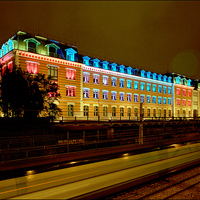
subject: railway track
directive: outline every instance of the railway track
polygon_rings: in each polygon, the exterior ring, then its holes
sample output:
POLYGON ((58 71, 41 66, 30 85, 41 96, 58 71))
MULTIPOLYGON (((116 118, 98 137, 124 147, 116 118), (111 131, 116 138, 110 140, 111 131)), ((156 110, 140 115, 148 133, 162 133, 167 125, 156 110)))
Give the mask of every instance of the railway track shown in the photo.
POLYGON ((128 200, 131 199, 200 199, 200 192, 199 194, 200 186, 200 167, 196 167, 185 171, 180 172, 177 174, 169 175, 161 179, 149 182, 139 187, 131 189, 128 192, 126 191, 114 196, 107 198, 107 200, 113 199, 117 200, 118 199, 128 200))

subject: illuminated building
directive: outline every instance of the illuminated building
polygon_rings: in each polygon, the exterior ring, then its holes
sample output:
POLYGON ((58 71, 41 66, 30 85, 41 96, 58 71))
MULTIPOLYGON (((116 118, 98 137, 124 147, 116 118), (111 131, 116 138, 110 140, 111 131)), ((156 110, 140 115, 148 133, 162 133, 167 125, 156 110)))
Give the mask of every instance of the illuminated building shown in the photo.
POLYGON ((140 109, 140 102, 143 108, 142 112, 144 117, 187 117, 193 115, 193 92, 194 88, 190 79, 173 74, 163 75, 137 69, 130 66, 121 65, 96 58, 92 58, 86 55, 80 55, 77 50, 76 46, 70 45, 43 37, 35 35, 31 35, 20 31, 5 43, 0 50, 0 61, 2 65, 2 77, 7 66, 12 71, 12 58, 15 57, 16 65, 32 74, 36 75, 40 73, 48 75, 52 81, 58 82, 61 99, 59 105, 63 112, 64 119, 72 119, 76 116, 82 119, 87 119, 87 117, 95 119, 117 119, 121 118, 126 119, 135 119, 139 117, 140 109))

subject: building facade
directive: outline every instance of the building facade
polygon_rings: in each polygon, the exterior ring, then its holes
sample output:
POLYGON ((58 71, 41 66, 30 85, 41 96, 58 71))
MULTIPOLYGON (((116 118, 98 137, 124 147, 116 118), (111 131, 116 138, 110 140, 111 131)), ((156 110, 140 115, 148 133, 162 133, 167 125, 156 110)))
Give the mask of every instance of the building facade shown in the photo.
POLYGON ((76 46, 70 45, 43 37, 29 34, 25 32, 19 31, 18 33, 3 44, 0 50, 0 62, 2 66, 1 76, 3 76, 6 68, 12 70, 13 61, 24 70, 36 76, 39 73, 45 74, 53 81, 57 82, 59 86, 59 91, 62 97, 59 103, 59 107, 63 110, 63 119, 68 119, 76 117, 82 119, 99 119, 103 120, 114 119, 137 119, 142 112, 144 118, 169 117, 191 117, 198 114, 198 106, 199 96, 197 91, 192 85, 192 80, 180 75, 170 74, 160 74, 145 71, 141 69, 137 69, 130 66, 121 65, 96 58, 92 58, 86 55, 80 55, 77 50, 76 46), (140 112, 140 106, 142 109, 140 112))

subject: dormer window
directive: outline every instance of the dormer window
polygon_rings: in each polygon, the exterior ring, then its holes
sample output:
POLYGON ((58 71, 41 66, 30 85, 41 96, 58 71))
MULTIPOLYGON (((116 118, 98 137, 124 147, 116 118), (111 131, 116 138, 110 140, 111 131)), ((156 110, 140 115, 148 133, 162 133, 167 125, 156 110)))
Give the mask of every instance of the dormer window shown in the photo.
POLYGON ((131 76, 132 72, 132 68, 131 67, 127 67, 127 74, 130 74, 131 76))
POLYGON ((157 80, 155 79, 157 79, 157 74, 155 73, 153 73, 153 79, 157 80))
POLYGON ((160 80, 162 80, 162 75, 160 73, 158 76, 158 80, 162 81, 160 80))
POLYGON ((167 81, 167 76, 165 74, 163 77, 163 81, 167 82, 165 81, 167 81))
POLYGON ((4 50, 0 49, 0 59, 3 55, 3 51, 4 50))
POLYGON ((56 44, 53 43, 45 45, 46 48, 47 46, 47 55, 54 57, 57 57, 57 49, 59 49, 61 48, 56 45, 56 44))
POLYGON ((147 78, 151 78, 151 72, 149 70, 147 73, 147 78))
POLYGON ((191 80, 189 78, 188 80, 187 83, 188 81, 188 86, 191 86, 191 80))
POLYGON ((66 54, 66 59, 70 61, 75 61, 75 54, 77 53, 74 49, 70 48, 66 49, 65 48, 66 54))
POLYGON ((119 72, 124 73, 124 70, 125 66, 124 65, 120 65, 119 68, 119 72))
POLYGON ((3 44, 2 47, 3 52, 2 53, 3 55, 2 56, 6 55, 8 52, 8 46, 5 44, 3 44))
POLYGON ((141 70, 141 77, 145 77, 145 71, 143 70, 141 70))
POLYGON ((107 69, 106 70, 108 69, 108 64, 110 64, 106 61, 103 61, 102 64, 103 69, 107 69))
POLYGON ((168 82, 171 83, 172 77, 168 77, 168 82))
POLYGON ((83 64, 84 64, 88 66, 89 66, 89 62, 90 58, 88 56, 84 56, 82 57, 83 59, 83 64))
POLYGON ((91 60, 93 61, 93 66, 98 68, 99 66, 99 64, 100 60, 96 58, 96 59, 91 60))
POLYGON ((113 71, 117 71, 116 66, 118 65, 116 63, 112 63, 111 66, 111 70, 113 71))
POLYGON ((39 44, 40 46, 40 42, 38 41, 34 38, 28 38, 30 39, 26 39, 23 41, 27 43, 27 51, 34 53, 37 53, 37 48, 39 44))
POLYGON ((176 77, 176 83, 179 84, 180 84, 180 77, 176 77))
POLYGON ((8 51, 9 51, 13 50, 14 46, 13 40, 11 39, 9 39, 7 43, 8 45, 8 51))

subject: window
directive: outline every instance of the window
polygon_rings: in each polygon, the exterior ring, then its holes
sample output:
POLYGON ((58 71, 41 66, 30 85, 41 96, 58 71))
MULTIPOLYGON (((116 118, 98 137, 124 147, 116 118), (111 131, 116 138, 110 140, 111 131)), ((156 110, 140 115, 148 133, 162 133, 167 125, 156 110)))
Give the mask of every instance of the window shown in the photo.
POLYGON ((119 95, 120 93, 120 101, 124 101, 124 92, 120 92, 119 95))
POLYGON ((109 63, 107 61, 103 61, 102 64, 103 69, 107 69, 105 70, 109 69, 108 66, 109 63))
POLYGON ((147 83, 147 91, 151 91, 151 84, 147 83))
POLYGON ((114 107, 112 107, 112 116, 116 116, 116 108, 114 107))
POLYGON ((158 93, 161 93, 162 91, 162 86, 158 85, 158 93))
POLYGON ((127 88, 131 89, 132 80, 131 82, 131 80, 127 80, 127 88))
POLYGON ((49 46, 49 56, 56 57, 56 54, 57 52, 56 48, 52 47, 54 46, 49 46))
POLYGON ((163 86, 163 93, 166 94, 167 92, 167 87, 165 86, 163 86))
POLYGON ((167 81, 167 76, 165 74, 163 77, 163 81, 167 82, 165 81, 167 81))
POLYGON ((151 96, 149 95, 147 95, 147 103, 151 103, 151 96))
POLYGON ((159 109, 158 112, 158 117, 161 117, 161 109, 159 109))
POLYGON ((74 49, 70 48, 66 49, 65 48, 66 54, 66 59, 70 61, 75 61, 75 54, 77 53, 74 49))
POLYGON ((75 95, 76 87, 72 86, 66 86, 66 96, 70 96, 75 97, 75 95))
POLYGON ((103 98, 104 100, 108 100, 108 91, 107 90, 103 90, 103 98))
POLYGON ((156 96, 153 96, 153 104, 156 104, 156 96))
POLYGON ((122 107, 120 107, 120 116, 124 116, 124 108, 122 107))
POLYGON ((191 100, 188 100, 188 106, 191 106, 191 100))
POLYGON ((131 67, 127 67, 127 74, 130 74, 131 76, 132 72, 132 68, 131 67))
POLYGON ((120 65, 119 68, 119 72, 124 73, 124 70, 125 66, 124 65, 120 65))
POLYGON ((93 89, 93 99, 99 99, 99 90, 97 89, 93 89))
POLYGON ((111 91, 111 100, 116 100, 116 97, 117 95, 115 91, 111 91))
POLYGON ((163 104, 166 104, 167 102, 167 98, 165 97, 163 97, 163 104))
POLYGON ((171 87, 168 87, 168 94, 171 94, 171 87))
POLYGON ((153 117, 156 117, 156 109, 154 107, 153 112, 153 117))
POLYGON ((145 99, 145 95, 141 95, 141 103, 144 103, 145 99))
POLYGON ((177 117, 181 116, 180 115, 180 111, 178 109, 177 111, 177 117))
POLYGON ((179 95, 180 95, 180 88, 177 88, 176 90, 176 94, 179 95))
POLYGON ((96 59, 91 60, 93 61, 93 66, 95 67, 99 67, 99 64, 100 60, 96 58, 96 59))
POLYGON ((131 102, 132 96, 132 94, 131 93, 127 93, 127 101, 131 102))
POLYGON ((88 116, 89 114, 89 106, 84 106, 84 116, 88 116))
POLYGON ((191 97, 191 90, 188 90, 188 97, 191 97))
POLYGON ((58 67, 54 66, 48 65, 48 77, 52 80, 56 80, 57 82, 58 78, 58 67))
POLYGON ((8 69, 9 73, 13 71, 13 65, 12 61, 8 63, 8 69))
POLYGON ((138 108, 134 108, 134 116, 136 116, 137 118, 138 114, 138 108))
POLYGON ((98 116, 98 106, 94 106, 94 116, 98 116))
POLYGON ((151 72, 147 72, 147 78, 151 78, 151 72))
POLYGON ((185 106, 186 104, 186 99, 183 99, 182 101, 182 105, 185 106))
POLYGON ((138 90, 138 81, 134 81, 134 89, 138 90))
POLYGON ((183 117, 186 117, 186 113, 184 109, 183 112, 183 117))
POLYGON ((156 92, 156 85, 153 85, 153 92, 156 92))
POLYGON ((180 105, 180 99, 177 99, 176 102, 177 105, 180 105))
POLYGON ((89 66, 89 62, 90 58, 87 56, 82 57, 83 59, 83 64, 87 65, 88 66, 89 66))
POLYGON ((166 109, 164 109, 164 118, 166 118, 166 109))
POLYGON ((117 71, 116 68, 117 64, 113 63, 111 65, 111 70, 113 71, 117 71))
POLYGON ((143 70, 141 70, 141 77, 145 77, 145 71, 143 70))
POLYGON ((76 70, 72 69, 66 68, 66 78, 68 79, 75 80, 75 78, 76 70))
POLYGON ((168 105, 171 105, 171 98, 168 98, 168 105))
POLYGON ((83 88, 83 98, 89 98, 89 88, 83 88))
POLYGON ((111 84, 112 86, 116 86, 117 82, 117 78, 113 77, 111 79, 111 84))
POLYGON ((147 111, 147 117, 150 117, 150 108, 148 108, 147 111))
POLYGON ((108 76, 103 76, 103 85, 108 85, 108 76))
POLYGON ((158 97, 158 104, 161 104, 162 102, 162 97, 158 97))
POLYGON ((176 77, 176 83, 179 84, 180 84, 180 77, 176 77))
POLYGON ((99 75, 97 74, 93 74, 93 83, 95 84, 99 84, 99 75))
POLYGON ((144 91, 145 89, 145 83, 141 82, 141 90, 144 91))
POLYGON ((123 88, 124 88, 124 79, 120 79, 120 87, 123 88))
POLYGON ((73 116, 73 105, 69 104, 71 105, 68 105, 68 116, 73 116))
POLYGON ((134 102, 138 102, 138 94, 134 94, 134 102))
POLYGON ((189 117, 191 117, 191 111, 189 111, 189 117))
POLYGON ((168 116, 171 117, 171 110, 168 110, 168 116))
POLYGON ((130 118, 131 114, 131 108, 128 108, 127 112, 127 116, 129 116, 130 118))
POLYGON ((186 90, 184 88, 182 91, 182 95, 185 96, 186 96, 186 90))
POLYGON ((28 42, 28 51, 34 53, 36 53, 36 44, 33 42, 28 42))
POLYGON ((39 72, 39 63, 33 62, 31 62, 27 61, 27 69, 28 73, 34 74, 38 74, 39 72))
POLYGON ((105 116, 107 116, 107 107, 105 105, 103 108, 103 116, 107 117, 105 116))
POLYGON ((6 65, 3 65, 2 68, 2 76, 4 76, 6 71, 6 65))
POLYGON ((89 83, 89 75, 91 75, 87 72, 83 72, 83 82, 85 83, 89 83))

